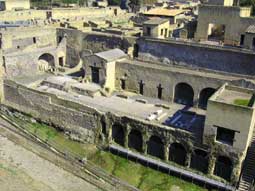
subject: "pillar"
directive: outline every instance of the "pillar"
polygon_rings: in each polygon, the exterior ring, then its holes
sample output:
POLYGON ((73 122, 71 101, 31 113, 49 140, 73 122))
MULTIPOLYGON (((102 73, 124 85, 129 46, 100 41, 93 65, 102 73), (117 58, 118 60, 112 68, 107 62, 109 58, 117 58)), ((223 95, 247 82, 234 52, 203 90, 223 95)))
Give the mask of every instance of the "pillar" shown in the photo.
POLYGON ((186 167, 190 167, 191 159, 191 154, 192 156, 191 152, 187 152, 186 156, 185 165, 186 167))
POLYGON ((131 130, 131 128, 128 124, 124 131, 125 135, 124 133, 124 147, 127 148, 128 148, 128 137, 131 130))
POLYGON ((112 141, 112 129, 113 123, 109 123, 108 132, 108 142, 111 143, 112 141))
POLYGON ((233 163, 233 168, 231 176, 231 182, 232 184, 236 184, 239 180, 239 178, 241 171, 241 164, 239 160, 234 160, 233 163))
POLYGON ((146 133, 144 133, 142 137, 143 137, 143 142, 142 149, 142 153, 146 155, 147 153, 147 145, 148 137, 146 133))
POLYGON ((208 174, 210 175, 214 175, 214 170, 216 161, 216 157, 214 156, 210 156, 209 160, 208 169, 208 174))
POLYGON ((169 155, 169 143, 165 143, 167 144, 164 144, 164 160, 168 161, 169 155))

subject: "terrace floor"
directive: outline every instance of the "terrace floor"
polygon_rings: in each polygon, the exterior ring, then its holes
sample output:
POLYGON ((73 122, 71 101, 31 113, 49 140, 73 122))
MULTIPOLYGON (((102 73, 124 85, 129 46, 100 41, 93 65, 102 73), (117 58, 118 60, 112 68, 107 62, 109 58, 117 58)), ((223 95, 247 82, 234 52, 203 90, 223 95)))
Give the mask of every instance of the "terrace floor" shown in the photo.
MULTIPOLYGON (((61 98, 84 105, 89 107, 94 108, 102 112, 112 112, 119 115, 135 118, 154 124, 158 125, 162 125, 166 128, 176 128, 188 131, 196 135, 196 137, 201 138, 204 126, 205 116, 206 111, 195 107, 187 107, 187 106, 175 103, 163 101, 159 99, 145 97, 143 96, 128 92, 116 92, 109 97, 101 96, 90 96, 82 95, 76 92, 69 91, 69 92, 52 87, 48 86, 47 83, 36 87, 34 87, 32 80, 27 84, 28 79, 24 85, 32 88, 36 88, 38 91, 54 94, 61 98)), ((72 81, 72 85, 76 87, 82 87, 83 89, 92 85, 90 84, 82 84, 78 82, 74 85, 72 81)), ((19 83, 23 83, 23 80, 15 79, 19 83)), ((60 82, 58 76, 54 83, 60 82)), ((37 77, 36 84, 40 84, 37 77)), ((42 77, 39 81, 43 81, 45 78, 42 77)), ((50 77, 52 81, 54 77, 50 77)))

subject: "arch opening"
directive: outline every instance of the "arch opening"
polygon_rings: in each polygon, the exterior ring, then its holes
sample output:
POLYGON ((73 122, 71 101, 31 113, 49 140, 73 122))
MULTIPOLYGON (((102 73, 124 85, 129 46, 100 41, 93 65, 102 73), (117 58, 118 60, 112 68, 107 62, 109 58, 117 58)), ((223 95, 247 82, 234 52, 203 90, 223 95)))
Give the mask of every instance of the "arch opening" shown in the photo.
POLYGON ((216 89, 212 88, 205 88, 200 92, 199 97, 199 102, 198 107, 202 109, 206 109, 207 107, 208 101, 211 96, 216 92, 216 89))
POLYGON ((208 169, 209 162, 208 159, 208 154, 207 152, 200 149, 196 149, 192 154, 191 159, 190 167, 196 170, 200 171, 204 173, 207 173, 208 169))
POLYGON ((193 89, 189 84, 185 83, 180 83, 176 85, 175 88, 174 102, 181 104, 186 105, 192 106, 193 104, 194 93, 193 89))
POLYGON ((114 124, 112 127, 112 140, 116 143, 122 146, 124 146, 124 130, 122 126, 118 124, 114 124))
POLYGON ((38 67, 40 71, 47 71, 52 70, 55 66, 55 61, 54 56, 48 53, 44 53, 46 54, 42 54, 38 59, 38 67))
POLYGON ((218 176, 228 181, 230 181, 233 168, 232 162, 231 159, 225 156, 219 156, 217 159, 215 164, 214 175, 218 176))
POLYGON ((143 141, 141 132, 137 130, 131 130, 130 134, 129 132, 128 141, 128 147, 136 150, 139 152, 142 152, 143 141))
POLYGON ((169 152, 169 160, 174 162, 180 165, 185 166, 186 158, 187 153, 185 149, 182 144, 176 143, 174 143, 170 145, 169 152))
POLYGON ((155 136, 151 136, 147 144, 147 153, 150 155, 157 157, 161 159, 164 159, 164 146, 162 141, 159 137, 155 136))

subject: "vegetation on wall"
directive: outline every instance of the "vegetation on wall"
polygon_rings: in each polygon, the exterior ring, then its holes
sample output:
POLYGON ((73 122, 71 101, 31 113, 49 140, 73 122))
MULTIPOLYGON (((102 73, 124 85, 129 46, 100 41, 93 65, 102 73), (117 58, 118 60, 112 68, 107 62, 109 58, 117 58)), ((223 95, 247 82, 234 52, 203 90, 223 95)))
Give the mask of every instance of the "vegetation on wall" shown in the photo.
POLYGON ((31 122, 31 120, 25 116, 21 115, 20 117, 8 116, 8 118, 17 124, 28 132, 32 134, 51 145, 56 149, 61 151, 65 153, 69 153, 73 154, 79 158, 86 158, 88 162, 102 169, 109 174, 119 178, 138 188, 143 191, 171 191, 175 190, 182 191, 207 191, 207 189, 198 186, 189 182, 180 179, 149 168, 137 163, 128 160, 99 149, 94 145, 83 143, 77 142, 69 139, 67 135, 45 124, 35 122, 31 122))

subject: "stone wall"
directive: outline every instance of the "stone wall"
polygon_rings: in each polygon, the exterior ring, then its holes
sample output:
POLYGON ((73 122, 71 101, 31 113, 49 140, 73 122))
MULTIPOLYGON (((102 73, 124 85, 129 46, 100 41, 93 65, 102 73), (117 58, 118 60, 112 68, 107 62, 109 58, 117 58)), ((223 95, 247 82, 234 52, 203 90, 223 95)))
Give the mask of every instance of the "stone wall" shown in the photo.
POLYGON ((207 40, 208 38, 208 28, 209 24, 225 25, 225 29, 224 42, 226 44, 235 45, 239 45, 240 41, 241 34, 244 34, 249 25, 251 25, 255 23, 255 19, 253 17, 249 17, 250 15, 250 8, 243 7, 231 6, 225 7, 227 6, 200 5, 199 8, 198 24, 196 34, 196 36, 195 36, 197 40, 207 40))
POLYGON ((133 47, 135 43, 136 38, 134 37, 123 37, 119 35, 113 35, 102 33, 95 32, 91 33, 85 33, 81 31, 77 30, 67 29, 58 29, 57 34, 58 36, 63 37, 66 33, 67 37, 67 49, 68 47, 67 56, 67 65, 74 66, 74 63, 78 64, 79 60, 77 59, 77 55, 78 55, 82 57, 84 51, 93 50, 91 51, 95 53, 105 51, 111 49, 118 48, 126 52, 128 52, 129 48, 133 47))
POLYGON ((148 142, 151 137, 159 137, 161 146, 157 149, 162 153, 161 159, 168 163, 172 151, 170 149, 172 144, 179 144, 184 148, 185 156, 185 160, 182 165, 186 168, 190 167, 191 158, 196 149, 201 149, 209 155, 208 160, 209 164, 207 173, 213 176, 213 171, 212 167, 215 163, 215 158, 219 155, 229 156, 233 162, 233 169, 231 183, 235 183, 238 179, 240 171, 239 171, 241 162, 240 157, 240 153, 232 149, 226 149, 218 146, 214 148, 214 145, 202 145, 201 136, 200 138, 187 131, 158 124, 159 123, 150 122, 138 119, 118 113, 107 112, 107 113, 101 112, 77 102, 73 102, 49 93, 42 92, 28 88, 9 80, 4 80, 4 93, 5 91, 3 105, 7 106, 29 115, 41 121, 52 125, 72 134, 77 140, 95 143, 101 136, 101 140, 105 143, 112 143, 116 141, 113 136, 113 129, 115 125, 122 129, 124 133, 119 135, 121 138, 122 146, 128 148, 129 148, 129 134, 134 130, 135 130, 141 133, 142 145, 141 152, 145 155, 155 156, 148 150, 149 147, 148 142))
POLYGON ((21 28, 17 30, 11 29, 6 31, 2 31, 3 39, 3 50, 4 64, 6 76, 10 77, 14 76, 23 75, 27 75, 32 73, 36 73, 38 70, 38 63, 40 56, 46 54, 51 55, 54 59, 54 66, 57 67, 59 66, 59 57, 63 57, 64 61, 66 56, 66 42, 65 37, 58 45, 57 42, 56 29, 51 28, 47 28, 43 29, 39 27, 31 27, 27 28, 21 28))
POLYGON ((179 83, 186 83, 190 85, 193 89, 194 93, 194 100, 195 104, 198 101, 200 92, 205 88, 212 88, 216 89, 226 82, 215 77, 211 77, 201 76, 197 75, 191 70, 185 73, 181 73, 177 68, 177 73, 174 69, 172 72, 170 66, 161 66, 154 64, 143 63, 138 65, 122 62, 121 63, 117 62, 116 67, 116 81, 115 83, 117 88, 120 89, 120 79, 126 79, 126 85, 127 91, 130 91, 139 93, 139 84, 142 79, 144 86, 144 95, 148 97, 152 97, 157 98, 158 91, 157 87, 158 87, 160 83, 163 89, 162 99, 169 101, 173 101, 175 90, 175 86, 179 83))
POLYGON ((97 115, 96 111, 85 106, 75 103, 70 102, 62 99, 56 96, 29 89, 23 86, 20 86, 12 81, 4 80, 4 99, 3 104, 30 115, 42 121, 56 126, 63 130, 74 134, 81 140, 93 143, 95 141, 97 130, 97 115))
POLYGON ((254 75, 255 73, 254 63, 255 55, 253 52, 248 51, 244 51, 240 49, 219 47, 215 46, 209 46, 197 43, 172 41, 171 40, 167 41, 154 39, 143 39, 138 40, 139 50, 139 57, 144 60, 155 61, 159 61, 172 64, 188 66, 196 68, 198 67, 203 68, 214 70, 222 71, 230 73, 234 73, 248 75, 254 75))

